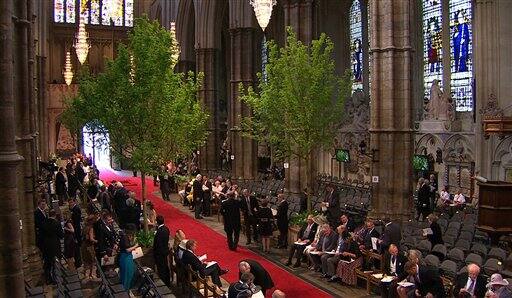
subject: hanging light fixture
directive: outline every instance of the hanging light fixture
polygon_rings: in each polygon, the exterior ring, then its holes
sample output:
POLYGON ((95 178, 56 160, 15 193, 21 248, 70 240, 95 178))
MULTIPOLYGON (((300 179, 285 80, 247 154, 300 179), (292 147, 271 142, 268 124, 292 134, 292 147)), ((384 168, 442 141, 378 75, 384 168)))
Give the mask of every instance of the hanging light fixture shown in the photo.
POLYGON ((88 40, 89 37, 87 32, 85 28, 85 18, 81 17, 79 22, 79 26, 78 31, 75 36, 75 43, 74 45, 79 62, 82 64, 86 61, 88 53, 90 46, 88 40))
POLYGON ((263 31, 265 31, 266 27, 267 27, 270 20, 272 14, 273 6, 276 5, 276 0, 250 0, 250 4, 252 5, 258 22, 263 31))
POLYGON ((72 83, 73 75, 71 59, 69 50, 68 52, 67 50, 65 64, 63 75, 65 82, 68 86, 72 83))
POLYGON ((180 45, 177 39, 176 35, 175 22, 171 22, 170 25, 170 31, 172 38, 172 43, 173 51, 172 58, 175 64, 178 61, 180 53, 180 45))

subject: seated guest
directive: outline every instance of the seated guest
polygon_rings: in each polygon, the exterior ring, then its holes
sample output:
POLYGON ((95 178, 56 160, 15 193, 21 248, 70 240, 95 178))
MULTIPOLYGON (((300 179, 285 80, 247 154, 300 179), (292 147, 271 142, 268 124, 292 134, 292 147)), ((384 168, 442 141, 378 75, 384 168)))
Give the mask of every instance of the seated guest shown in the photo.
POLYGON ((315 248, 310 251, 309 254, 310 259, 313 265, 311 269, 318 271, 322 270, 321 269, 321 261, 320 257, 325 253, 330 252, 335 249, 338 241, 338 235, 334 232, 329 224, 325 224, 323 227, 323 233, 320 238, 315 248))
POLYGON ((305 255, 308 260, 309 258, 309 251, 311 251, 316 245, 322 233, 322 228, 318 228, 319 227, 321 227, 328 222, 325 216, 321 215, 318 215, 313 218, 313 221, 317 224, 317 228, 314 238, 311 244, 307 245, 304 250, 303 255, 305 255))
POLYGON ((433 248, 436 244, 444 244, 444 242, 442 238, 442 231, 440 226, 437 222, 438 218, 436 215, 432 214, 426 217, 430 225, 429 227, 432 232, 433 233, 427 233, 426 235, 427 239, 431 242, 433 248))
POLYGON ((454 297, 484 297, 486 292, 486 284, 487 280, 484 276, 480 274, 480 267, 475 264, 469 264, 467 267, 467 272, 458 275, 455 282, 453 293, 454 297))
POLYGON ((398 248, 395 244, 391 244, 386 252, 383 257, 383 274, 387 276, 392 276, 396 278, 391 282, 381 282, 381 289, 382 297, 395 297, 396 289, 396 283, 399 276, 403 276, 404 272, 404 266, 408 259, 404 255, 399 252, 398 248))
POLYGON ((175 251, 176 258, 177 260, 181 260, 183 256, 183 254, 186 249, 186 244, 188 241, 187 239, 183 239, 179 244, 177 247, 175 251))
POLYGON ((259 290, 253 285, 254 277, 250 272, 247 272, 240 275, 240 280, 230 285, 228 291, 228 298, 249 298, 259 290))
POLYGON ((343 214, 340 218, 340 220, 341 224, 345 226, 345 231, 348 233, 354 232, 356 225, 354 221, 349 219, 349 217, 345 214, 343 214))
POLYGON ((407 262, 404 266, 404 270, 408 275, 408 280, 415 285, 414 286, 405 288, 406 287, 399 287, 398 290, 399 297, 433 297, 440 298, 445 297, 445 295, 443 283, 437 269, 431 269, 426 267, 426 266, 414 264, 413 262, 407 262))
POLYGON ((313 215, 308 215, 306 223, 302 226, 297 235, 298 239, 291 247, 287 264, 285 265, 290 266, 292 263, 292 259, 295 254, 297 259, 293 267, 300 267, 303 254, 305 247, 313 242, 317 229, 317 224, 313 220, 313 215))
POLYGON ((260 287, 263 294, 265 296, 266 290, 270 289, 274 287, 274 283, 270 275, 261 264, 256 261, 247 259, 239 262, 239 275, 241 276, 246 273, 251 273, 253 276, 253 281, 255 285, 260 287))
POLYGON ((447 186, 446 185, 442 191, 441 189, 440 196, 440 201, 443 206, 447 206, 451 204, 452 204, 452 200, 451 196, 449 192, 449 187, 447 186))
POLYGON ((467 202, 466 201, 464 194, 462 194, 462 190, 459 188, 457 193, 454 197, 453 203, 459 206, 463 205, 467 202))
POLYGON ((348 233, 346 233, 346 228, 344 224, 337 226, 338 240, 335 250, 334 249, 334 254, 325 254, 321 256, 321 262, 323 277, 330 278, 335 275, 336 267, 342 256, 342 254, 345 250, 345 244, 348 233))
POLYGON ((360 268, 363 262, 363 257, 359 249, 357 244, 352 237, 348 237, 344 245, 345 247, 344 251, 341 254, 342 257, 340 262, 338 263, 337 272, 337 276, 328 280, 332 282, 340 280, 345 284, 354 286, 357 282, 356 274, 354 269, 360 268))
POLYGON ((507 280, 503 279, 502 275, 498 273, 496 273, 491 276, 490 281, 487 285, 488 291, 485 297, 498 298, 508 298, 512 297, 512 290, 509 285, 509 283, 507 280))
POLYGON ((181 261, 185 266, 190 265, 193 270, 198 272, 202 277, 209 276, 212 278, 212 282, 220 288, 222 285, 220 278, 220 276, 228 272, 227 270, 222 270, 217 263, 208 263, 200 260, 198 256, 195 253, 197 246, 197 242, 192 239, 187 241, 186 245, 186 249, 183 253, 181 261))
POLYGON ((373 220, 369 219, 367 219, 366 224, 366 229, 362 236, 363 236, 363 238, 358 248, 362 251, 366 250, 367 251, 372 250, 372 238, 379 238, 380 234, 376 229, 375 231, 375 225, 373 220))
POLYGON ((173 248, 175 251, 179 248, 178 247, 182 241, 182 240, 186 239, 185 232, 184 234, 183 230, 179 229, 180 230, 177 230, 174 236, 173 243, 173 248))

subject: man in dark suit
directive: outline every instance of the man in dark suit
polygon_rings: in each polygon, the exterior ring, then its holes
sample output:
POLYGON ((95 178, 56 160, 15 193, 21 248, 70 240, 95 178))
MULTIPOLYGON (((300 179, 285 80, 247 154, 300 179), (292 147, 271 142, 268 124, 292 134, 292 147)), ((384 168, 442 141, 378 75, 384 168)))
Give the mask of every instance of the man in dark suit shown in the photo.
POLYGON ((258 289, 254 283, 254 275, 249 272, 241 274, 239 280, 231 284, 228 289, 227 298, 231 298, 252 297, 256 293, 258 289))
POLYGON ((99 261, 106 256, 111 256, 115 244, 116 236, 113 225, 112 226, 113 220, 111 213, 104 213, 101 219, 96 222, 93 227, 97 242, 96 247, 96 256, 99 261))
POLYGON ((79 206, 74 198, 70 198, 68 201, 69 208, 71 215, 72 224, 74 229, 74 235, 76 243, 75 248, 75 258, 74 256, 75 264, 75 268, 79 268, 82 264, 81 257, 81 253, 80 249, 82 241, 81 224, 82 215, 81 210, 79 206))
POLYGON ((340 209, 340 205, 339 192, 335 188, 334 184, 327 184, 327 196, 322 204, 322 208, 327 218, 330 225, 334 227, 338 226, 339 222, 338 221, 340 217, 341 210, 340 209))
POLYGON ((42 239, 43 239, 42 246, 42 250, 44 263, 43 266, 47 284, 54 284, 55 282, 53 275, 55 262, 55 258, 61 258, 61 240, 64 236, 61 224, 56 220, 56 214, 54 210, 50 210, 48 218, 44 222, 41 229, 42 239))
POLYGON ((212 278, 212 282, 219 287, 222 287, 220 276, 228 272, 227 270, 222 270, 218 264, 219 263, 211 263, 209 266, 201 261, 196 255, 195 253, 197 246, 197 242, 192 239, 188 240, 186 245, 186 249, 183 254, 181 261, 185 266, 190 265, 193 270, 198 272, 202 277, 209 276, 212 278))
POLYGON ((47 206, 46 201, 42 199, 41 198, 38 202, 38 206, 34 212, 35 233, 36 237, 36 245, 41 251, 42 249, 43 240, 42 233, 42 227, 47 218, 46 212, 47 206))
POLYGON ((196 219, 200 219, 204 218, 201 215, 202 211, 203 193, 203 188, 202 177, 199 173, 193 183, 193 202, 195 210, 195 217, 196 219))
POLYGON ((355 231, 356 226, 355 222, 348 217, 348 215, 344 214, 342 216, 341 214, 340 220, 341 224, 345 226, 345 230, 347 233, 351 233, 355 231))
POLYGON ((257 286, 261 287, 261 290, 264 295, 266 294, 266 290, 270 289, 274 287, 274 283, 270 275, 261 264, 256 261, 247 259, 243 260, 239 264, 239 275, 241 276, 246 273, 252 273, 254 277, 253 283, 257 286))
POLYGON ((278 193, 278 207, 276 217, 277 221, 277 225, 279 232, 278 244, 278 248, 287 248, 288 224, 288 203, 285 196, 283 191, 281 189, 278 193))
POLYGON ((203 195, 202 212, 203 216, 209 217, 211 214, 211 209, 212 189, 213 186, 211 180, 206 176, 204 176, 203 179, 204 183, 203 184, 204 188, 203 195))
MULTIPOLYGON (((394 244, 390 244, 388 249, 385 253, 383 257, 383 273, 388 276, 398 277, 404 275, 404 266, 407 261, 406 256, 400 253, 398 247, 394 244)), ((396 283, 400 281, 396 279, 391 282, 381 283, 381 289, 382 297, 395 297, 396 289, 397 285, 396 283)))
POLYGON ((255 197, 250 195, 249 191, 247 189, 243 189, 242 192, 241 202, 240 206, 243 214, 244 219, 245 231, 247 239, 247 244, 251 244, 251 235, 253 236, 255 243, 257 240, 257 220, 256 215, 258 211, 259 207, 258 201, 255 197))
POLYGON ((297 260, 293 267, 300 267, 303 254, 305 247, 313 242, 318 226, 313 220, 313 215, 309 214, 307 218, 307 222, 302 226, 297 235, 298 239, 296 243, 292 244, 287 264, 287 266, 291 266, 293 257, 296 253, 297 260))
POLYGON ((379 241, 380 245, 380 250, 382 253, 386 252, 391 244, 394 244, 398 246, 400 245, 401 237, 401 229, 399 224, 390 220, 387 220, 385 226, 384 225, 384 230, 379 241))
POLYGON ((310 258, 313 264, 316 271, 321 271, 321 258, 324 253, 330 252, 336 249, 338 242, 338 233, 334 232, 332 228, 328 223, 323 226, 323 232, 318 241, 316 245, 309 253, 310 258))
POLYGON ((422 214, 423 218, 423 222, 426 218, 431 212, 430 200, 431 196, 430 186, 428 185, 429 181, 423 178, 419 178, 419 184, 422 184, 421 185, 418 190, 417 199, 418 199, 417 206, 417 216, 416 220, 420 220, 419 219, 422 214))
POLYGON ((156 222, 157 226, 154 238, 153 247, 153 252, 158 275, 163 282, 169 287, 171 286, 170 279, 169 263, 168 259, 169 249, 169 236, 170 232, 168 228, 164 224, 164 217, 159 214, 156 218, 156 222))
POLYGON ((467 271, 457 276, 454 288, 453 295, 456 297, 478 297, 476 298, 484 297, 486 292, 486 278, 480 274, 480 267, 475 264, 469 264, 467 267, 467 271))
POLYGON ((230 250, 235 251, 237 248, 241 226, 240 213, 240 202, 235 199, 235 194, 233 193, 228 194, 228 198, 221 203, 221 208, 220 212, 223 216, 224 222, 224 229, 226 233, 227 238, 228 246, 230 250))
POLYGON ((67 197, 68 188, 67 187, 67 179, 65 175, 65 169, 62 167, 60 167, 58 172, 56 175, 55 186, 56 190, 56 194, 59 201, 59 205, 63 205, 64 201, 67 197))
POLYGON ((375 228, 374 221, 370 219, 369 218, 366 222, 366 231, 365 231, 362 243, 360 245, 360 250, 371 250, 373 249, 372 244, 372 238, 379 238, 380 234, 379 233, 375 228))
MULTIPOLYGON (((410 261, 407 261, 404 266, 404 271, 409 275, 409 279, 413 281, 415 288, 413 293, 409 293, 410 296, 412 294, 418 297, 432 296, 436 298, 445 298, 445 293, 443 283, 441 278, 436 268, 431 269, 427 267, 422 265, 418 265, 410 261)), ((401 295, 408 295, 408 288, 401 288, 400 286, 399 291, 401 295)))

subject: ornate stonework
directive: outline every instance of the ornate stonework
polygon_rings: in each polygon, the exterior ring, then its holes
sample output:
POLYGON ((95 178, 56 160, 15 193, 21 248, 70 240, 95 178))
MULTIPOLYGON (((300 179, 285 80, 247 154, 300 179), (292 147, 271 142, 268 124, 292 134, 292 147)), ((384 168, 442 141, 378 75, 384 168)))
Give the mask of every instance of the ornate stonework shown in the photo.
POLYGON ((504 116, 503 109, 499 106, 497 98, 495 94, 491 93, 489 96, 488 100, 486 105, 479 110, 479 112, 483 117, 484 118, 499 118, 504 116))

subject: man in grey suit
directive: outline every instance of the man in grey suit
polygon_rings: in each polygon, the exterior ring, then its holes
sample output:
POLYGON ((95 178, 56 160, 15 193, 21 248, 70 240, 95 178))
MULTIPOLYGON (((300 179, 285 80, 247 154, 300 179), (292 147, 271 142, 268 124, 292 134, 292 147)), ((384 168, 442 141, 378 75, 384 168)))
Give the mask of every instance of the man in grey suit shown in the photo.
POLYGON ((383 233, 379 241, 380 245, 380 250, 382 253, 386 252, 391 244, 395 244, 398 247, 400 247, 401 233, 401 229, 399 224, 391 220, 388 219, 384 221, 387 223, 385 224, 383 233))

